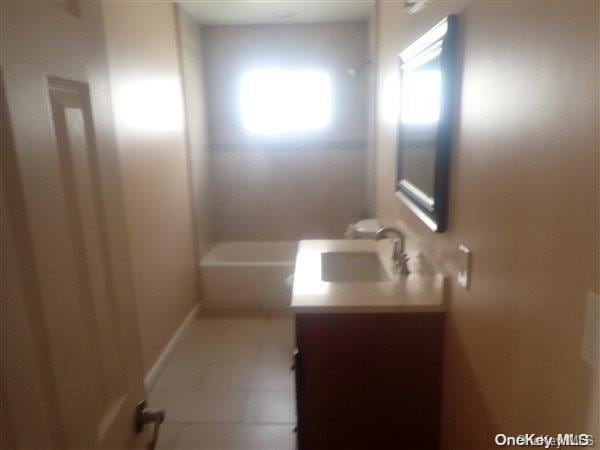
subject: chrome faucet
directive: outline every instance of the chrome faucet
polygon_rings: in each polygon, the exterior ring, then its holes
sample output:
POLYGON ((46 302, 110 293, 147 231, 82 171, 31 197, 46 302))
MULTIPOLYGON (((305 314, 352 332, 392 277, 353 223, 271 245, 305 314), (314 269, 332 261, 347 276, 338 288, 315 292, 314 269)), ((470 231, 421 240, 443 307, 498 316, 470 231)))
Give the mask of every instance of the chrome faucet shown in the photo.
POLYGON ((389 233, 395 234, 399 237, 393 241, 393 245, 392 260, 394 265, 400 274, 409 274, 410 272, 408 265, 409 258, 405 251, 405 244, 406 236, 399 229, 392 227, 383 227, 377 231, 374 237, 376 241, 386 238, 389 233))

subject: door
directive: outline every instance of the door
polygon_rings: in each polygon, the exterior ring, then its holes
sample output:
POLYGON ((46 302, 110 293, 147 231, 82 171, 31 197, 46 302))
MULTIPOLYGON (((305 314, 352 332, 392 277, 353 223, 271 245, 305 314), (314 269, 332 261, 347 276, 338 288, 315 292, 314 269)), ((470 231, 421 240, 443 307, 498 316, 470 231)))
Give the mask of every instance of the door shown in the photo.
POLYGON ((136 405, 144 396, 140 355, 119 178, 117 153, 112 121, 100 2, 39 1, 2 1, 2 421, 3 445, 18 448, 126 448, 136 446, 138 439, 133 425, 136 405))

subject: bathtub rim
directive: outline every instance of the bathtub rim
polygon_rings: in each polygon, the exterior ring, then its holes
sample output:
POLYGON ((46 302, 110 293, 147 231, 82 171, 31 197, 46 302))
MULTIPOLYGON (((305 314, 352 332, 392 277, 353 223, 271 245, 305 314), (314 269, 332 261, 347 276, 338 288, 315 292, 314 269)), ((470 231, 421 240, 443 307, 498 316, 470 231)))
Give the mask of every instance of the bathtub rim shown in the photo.
POLYGON ((218 267, 254 267, 258 266, 269 267, 283 267, 287 266, 291 267, 295 266, 299 241, 290 240, 272 241, 243 241, 219 241, 214 244, 208 252, 197 265, 201 268, 218 267), (267 259, 260 261, 246 261, 242 259, 228 260, 218 259, 210 254, 221 244, 244 244, 246 243, 251 243, 255 244, 266 243, 270 243, 287 244, 295 248, 290 260, 280 261, 275 261, 267 259))

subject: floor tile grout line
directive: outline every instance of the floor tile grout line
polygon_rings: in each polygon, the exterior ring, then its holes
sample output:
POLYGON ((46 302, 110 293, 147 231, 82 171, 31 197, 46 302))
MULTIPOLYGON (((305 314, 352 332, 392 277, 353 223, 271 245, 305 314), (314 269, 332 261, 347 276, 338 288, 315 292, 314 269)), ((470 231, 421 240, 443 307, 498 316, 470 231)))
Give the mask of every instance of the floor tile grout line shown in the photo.
POLYGON ((294 426, 298 423, 296 421, 284 422, 216 422, 194 421, 177 422, 175 421, 165 421, 164 423, 168 425, 179 425, 183 426, 204 425, 229 426, 270 426, 281 426, 283 427, 294 426))
POLYGON ((182 394, 187 393, 217 392, 230 392, 241 393, 245 392, 250 393, 254 392, 265 393, 282 393, 280 392, 294 393, 295 391, 293 387, 291 388, 272 389, 250 388, 238 388, 240 389, 232 388, 223 388, 219 389, 213 388, 185 389, 181 388, 170 388, 157 389, 156 392, 161 392, 178 393, 182 394))
MULTIPOLYGON (((181 425, 178 430, 177 435, 173 441, 172 445, 170 447, 171 449, 175 449, 179 440, 181 437, 183 431, 184 425, 182 424, 178 424, 176 425, 181 425)), ((166 422, 164 423, 168 423, 170 422, 166 422)))
POLYGON ((247 393, 245 396, 245 404, 242 412, 240 422, 239 421, 240 425, 243 421, 249 406, 250 397, 250 393, 247 393))
POLYGON ((202 385, 203 385, 208 373, 209 373, 211 366, 212 368, 213 363, 208 363, 207 366, 203 372, 201 379, 199 383, 199 387, 198 389, 199 391, 202 387, 202 385))

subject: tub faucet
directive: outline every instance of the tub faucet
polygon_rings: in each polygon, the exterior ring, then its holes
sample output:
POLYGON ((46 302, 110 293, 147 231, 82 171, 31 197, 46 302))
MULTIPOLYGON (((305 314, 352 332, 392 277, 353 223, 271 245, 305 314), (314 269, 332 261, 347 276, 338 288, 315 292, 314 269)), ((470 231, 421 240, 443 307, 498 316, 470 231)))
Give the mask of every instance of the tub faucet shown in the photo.
POLYGON ((405 251, 405 242, 406 236, 399 229, 392 227, 383 227, 377 231, 374 237, 376 241, 383 239, 390 233, 397 235, 398 239, 393 240, 392 262, 400 274, 409 274, 410 272, 408 265, 409 258, 405 251))

